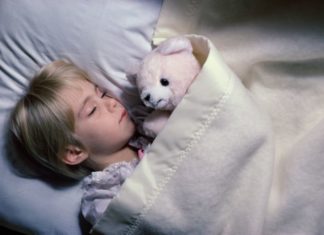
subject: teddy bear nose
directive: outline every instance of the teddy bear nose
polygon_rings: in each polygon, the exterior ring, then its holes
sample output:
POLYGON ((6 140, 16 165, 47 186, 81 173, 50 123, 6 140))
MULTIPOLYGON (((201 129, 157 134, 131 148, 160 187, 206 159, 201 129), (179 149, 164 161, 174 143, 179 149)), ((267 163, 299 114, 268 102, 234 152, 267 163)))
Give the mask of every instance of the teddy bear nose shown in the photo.
POLYGON ((150 99, 150 94, 147 94, 144 99, 147 101, 151 100, 150 99))

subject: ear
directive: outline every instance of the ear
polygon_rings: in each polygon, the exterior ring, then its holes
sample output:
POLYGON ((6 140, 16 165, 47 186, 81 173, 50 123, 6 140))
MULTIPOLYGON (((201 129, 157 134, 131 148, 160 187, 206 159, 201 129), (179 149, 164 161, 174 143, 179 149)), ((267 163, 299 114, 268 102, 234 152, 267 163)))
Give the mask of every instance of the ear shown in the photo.
POLYGON ((69 165, 75 165, 79 164, 88 158, 88 152, 78 147, 73 145, 70 145, 67 147, 62 159, 63 162, 69 165))
POLYGON ((189 39, 183 36, 176 36, 178 37, 173 37, 166 40, 159 45, 158 46, 155 50, 156 51, 164 55, 166 55, 183 52, 185 51, 191 53, 192 53, 193 50, 192 45, 189 39))

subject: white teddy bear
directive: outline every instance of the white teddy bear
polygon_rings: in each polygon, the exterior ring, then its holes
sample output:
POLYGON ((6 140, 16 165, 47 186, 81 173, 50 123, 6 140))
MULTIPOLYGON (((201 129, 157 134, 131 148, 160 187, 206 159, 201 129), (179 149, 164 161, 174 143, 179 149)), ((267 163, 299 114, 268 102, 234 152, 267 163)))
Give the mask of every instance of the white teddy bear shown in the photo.
POLYGON ((200 64, 194 55, 192 45, 189 39, 183 36, 178 36, 166 40, 153 50, 143 59, 136 77, 136 83, 142 100, 145 105, 154 109, 155 109, 144 121, 142 129, 146 135, 154 138, 161 130, 165 125, 173 109, 178 105, 201 68, 200 64))

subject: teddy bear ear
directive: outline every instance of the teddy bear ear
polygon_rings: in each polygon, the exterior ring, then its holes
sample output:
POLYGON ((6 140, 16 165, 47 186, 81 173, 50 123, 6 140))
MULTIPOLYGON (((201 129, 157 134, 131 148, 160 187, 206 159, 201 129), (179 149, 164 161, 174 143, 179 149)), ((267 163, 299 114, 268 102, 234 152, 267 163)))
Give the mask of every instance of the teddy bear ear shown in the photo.
POLYGON ((177 36, 168 39, 164 41, 156 47, 155 51, 160 53, 164 55, 166 55, 183 52, 187 52, 192 53, 193 50, 192 45, 189 39, 183 36, 177 36))

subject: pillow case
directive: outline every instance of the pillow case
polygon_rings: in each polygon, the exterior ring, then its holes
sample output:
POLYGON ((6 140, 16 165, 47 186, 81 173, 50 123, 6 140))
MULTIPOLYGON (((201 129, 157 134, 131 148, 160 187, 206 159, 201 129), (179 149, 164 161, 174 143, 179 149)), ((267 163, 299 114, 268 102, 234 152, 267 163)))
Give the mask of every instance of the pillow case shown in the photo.
POLYGON ((162 0, 88 1, 84 0, 78 1, 22 0, 18 1, 4 0, 0 2, 0 131, 1 135, 0 142, 0 186, 1 190, 0 197, 0 224, 15 230, 30 234, 83 234, 78 217, 81 193, 78 184, 67 187, 52 186, 39 179, 22 178, 14 174, 7 159, 5 144, 6 123, 9 114, 15 103, 23 93, 33 75, 45 64, 57 59, 67 59, 89 72, 95 82, 109 89, 129 107, 139 102, 135 87, 126 79, 125 72, 131 64, 141 59, 151 48, 150 42, 156 22, 159 16, 162 0))

